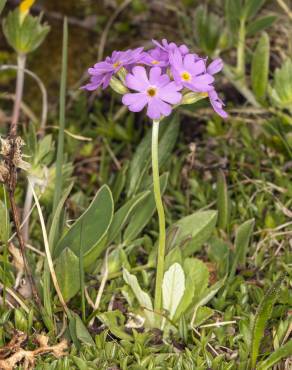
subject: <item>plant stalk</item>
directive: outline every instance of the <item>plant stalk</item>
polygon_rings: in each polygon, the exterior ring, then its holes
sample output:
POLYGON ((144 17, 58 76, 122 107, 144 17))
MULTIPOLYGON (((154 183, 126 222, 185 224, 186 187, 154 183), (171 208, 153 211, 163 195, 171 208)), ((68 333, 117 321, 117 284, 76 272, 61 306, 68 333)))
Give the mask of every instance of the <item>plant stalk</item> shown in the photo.
POLYGON ((18 210, 15 199, 15 192, 17 180, 17 169, 14 162, 14 158, 16 149, 17 130, 18 126, 20 109, 23 94, 24 78, 24 74, 26 59, 26 54, 19 54, 17 60, 17 76, 15 98, 9 135, 9 140, 11 148, 8 162, 9 176, 7 184, 10 203, 12 216, 16 231, 18 241, 22 256, 26 274, 28 278, 31 287, 34 300, 39 307, 41 307, 41 302, 33 279, 31 270, 26 258, 25 247, 25 243, 21 231, 19 210, 18 210))
POLYGON ((163 205, 161 195, 159 173, 158 145, 159 133, 159 120, 154 120, 152 128, 152 165, 153 185, 155 202, 158 215, 159 225, 159 240, 157 257, 157 261, 156 282, 155 287, 154 310, 160 313, 162 304, 162 286, 164 270, 165 248, 166 239, 165 222, 165 217, 163 205))

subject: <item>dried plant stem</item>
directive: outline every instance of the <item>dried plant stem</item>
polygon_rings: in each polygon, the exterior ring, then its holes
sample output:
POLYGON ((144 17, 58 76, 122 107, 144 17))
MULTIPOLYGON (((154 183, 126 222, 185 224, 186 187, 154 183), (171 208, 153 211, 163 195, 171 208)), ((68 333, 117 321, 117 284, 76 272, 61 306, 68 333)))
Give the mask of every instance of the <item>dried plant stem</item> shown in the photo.
POLYGON ((162 302, 162 286, 164 270, 165 248, 166 235, 165 228, 165 217, 163 205, 161 195, 159 173, 158 147, 159 135, 159 120, 154 120, 152 128, 152 166, 153 182, 154 196, 158 215, 159 225, 159 240, 157 258, 157 263, 156 280, 155 289, 154 310, 160 313, 162 302))
POLYGON ((61 304, 68 317, 70 317, 70 312, 63 297, 57 278, 55 271, 51 254, 48 239, 46 228, 41 208, 36 194, 29 179, 28 179, 34 199, 38 212, 40 220, 42 231, 43 237, 46 256, 49 269, 55 289, 61 304))
POLYGON ((41 303, 32 275, 31 270, 27 262, 25 250, 25 243, 22 235, 20 223, 20 217, 18 209, 16 204, 15 197, 15 191, 17 180, 17 169, 14 163, 14 159, 16 147, 17 130, 19 119, 19 115, 23 92, 24 78, 24 72, 26 60, 26 56, 21 54, 18 56, 17 65, 18 63, 17 75, 15 99, 11 123, 9 135, 9 139, 11 148, 8 162, 9 172, 9 177, 7 183, 9 197, 13 221, 15 226, 16 232, 17 237, 23 260, 25 269, 29 282, 31 286, 33 297, 37 305, 41 308, 41 303))

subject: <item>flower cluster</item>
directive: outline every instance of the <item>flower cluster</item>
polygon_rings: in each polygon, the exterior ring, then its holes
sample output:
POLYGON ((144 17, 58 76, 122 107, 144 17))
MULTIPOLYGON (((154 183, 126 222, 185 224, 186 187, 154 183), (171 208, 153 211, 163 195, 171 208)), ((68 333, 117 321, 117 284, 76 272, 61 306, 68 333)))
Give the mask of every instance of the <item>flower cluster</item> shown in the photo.
POLYGON ((153 40, 154 47, 146 52, 143 48, 132 49, 125 51, 114 51, 111 57, 107 57, 104 61, 95 64, 93 68, 89 68, 90 82, 82 88, 92 91, 101 86, 105 89, 109 84, 116 91, 123 94, 122 102, 133 112, 138 112, 147 106, 147 117, 157 120, 169 115, 174 107, 180 104, 188 104, 208 96, 214 111, 225 119, 227 115, 223 108, 224 104, 216 92, 214 85, 214 75, 222 70, 223 64, 221 59, 217 58, 208 65, 207 59, 190 52, 186 45, 178 45, 163 38, 161 43, 153 40), (118 78, 113 75, 117 74, 118 78))

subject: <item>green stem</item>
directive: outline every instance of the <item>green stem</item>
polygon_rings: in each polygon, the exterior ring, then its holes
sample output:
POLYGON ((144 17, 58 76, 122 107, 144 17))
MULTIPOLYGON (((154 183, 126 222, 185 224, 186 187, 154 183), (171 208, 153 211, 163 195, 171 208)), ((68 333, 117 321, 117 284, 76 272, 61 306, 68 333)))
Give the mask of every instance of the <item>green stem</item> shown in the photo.
POLYGON ((159 127, 159 120, 154 120, 152 128, 152 164, 153 182, 154 196, 158 215, 159 223, 159 241, 157 259, 157 263, 156 282, 155 289, 154 310, 158 312, 161 310, 162 300, 162 286, 164 270, 165 248, 166 233, 165 230, 165 217, 160 188, 159 170, 158 149, 159 127))

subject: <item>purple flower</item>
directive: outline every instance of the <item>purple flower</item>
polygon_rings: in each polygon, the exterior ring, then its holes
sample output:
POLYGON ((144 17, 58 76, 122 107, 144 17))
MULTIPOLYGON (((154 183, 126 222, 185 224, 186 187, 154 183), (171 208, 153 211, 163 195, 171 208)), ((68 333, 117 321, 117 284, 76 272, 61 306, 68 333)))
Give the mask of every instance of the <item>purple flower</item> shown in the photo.
POLYGON ((171 104, 175 104, 179 103, 182 97, 179 92, 180 88, 174 81, 170 81, 169 75, 162 74, 161 68, 157 67, 150 68, 149 79, 148 77, 145 68, 141 66, 136 66, 126 77, 126 83, 127 87, 138 92, 136 93, 128 93, 123 96, 122 101, 132 112, 140 112, 147 104, 147 114, 150 119, 159 119, 163 116, 168 116, 171 112, 172 109, 171 104))
POLYGON ((141 54, 143 50, 143 47, 134 49, 134 50, 130 49, 126 51, 114 51, 111 57, 107 57, 104 61, 96 63, 93 67, 88 69, 88 72, 91 76, 90 81, 87 85, 83 86, 83 88, 91 91, 96 89, 100 86, 106 88, 109 84, 112 76, 122 68, 132 65, 138 62, 141 57, 141 54))
POLYGON ((206 92, 210 91, 214 89, 212 85, 211 85, 214 80, 213 76, 206 71, 206 62, 202 59, 193 54, 188 54, 183 57, 178 50, 174 50, 170 55, 171 72, 172 72, 174 79, 178 85, 188 88, 195 92, 206 92))
POLYGON ((163 39, 160 44, 158 41, 154 40, 151 41, 158 47, 168 53, 170 53, 176 50, 180 50, 178 51, 183 55, 187 54, 189 51, 188 47, 184 44, 183 44, 179 46, 177 45, 173 42, 167 43, 169 42, 165 39, 163 39))
POLYGON ((157 46, 156 48, 152 49, 147 52, 143 52, 142 55, 140 62, 149 66, 166 67, 169 65, 169 54, 157 46))
POLYGON ((208 92, 210 102, 215 112, 223 118, 227 118, 228 114, 223 110, 224 103, 223 102, 219 97, 214 88, 213 90, 208 92))

